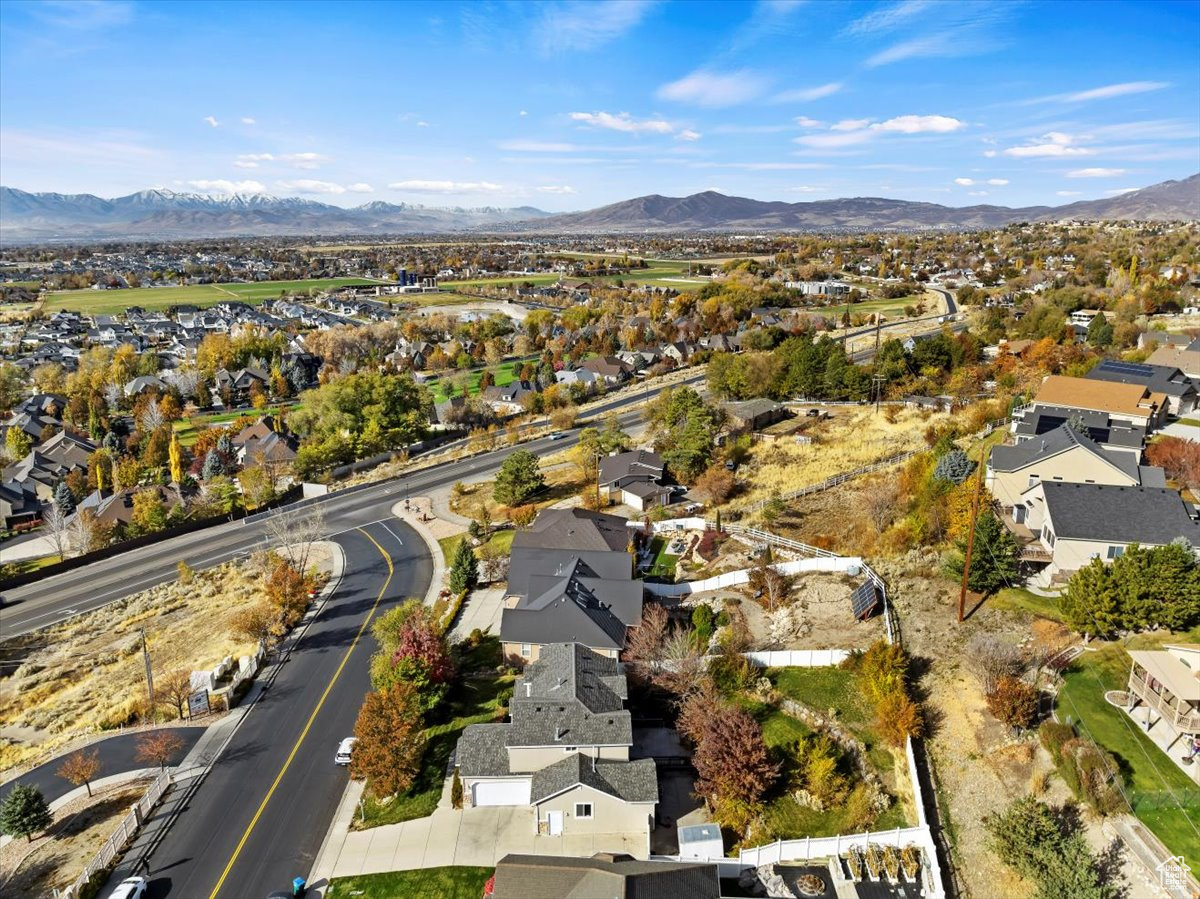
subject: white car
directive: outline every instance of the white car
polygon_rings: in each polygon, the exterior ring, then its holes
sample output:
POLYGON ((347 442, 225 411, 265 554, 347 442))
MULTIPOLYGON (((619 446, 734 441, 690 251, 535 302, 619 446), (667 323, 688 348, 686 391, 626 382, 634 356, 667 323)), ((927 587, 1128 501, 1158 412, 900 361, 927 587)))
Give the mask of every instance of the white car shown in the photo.
POLYGON ((565 439, 568 435, 564 432, 554 432, 549 435, 549 439, 555 441, 565 439))
POLYGON ((356 742, 356 737, 347 737, 340 742, 335 757, 335 763, 338 765, 350 765, 353 749, 356 742))
POLYGON ((111 893, 109 899, 141 899, 145 894, 147 887, 147 882, 145 878, 138 876, 134 876, 122 880, 113 893, 111 893))

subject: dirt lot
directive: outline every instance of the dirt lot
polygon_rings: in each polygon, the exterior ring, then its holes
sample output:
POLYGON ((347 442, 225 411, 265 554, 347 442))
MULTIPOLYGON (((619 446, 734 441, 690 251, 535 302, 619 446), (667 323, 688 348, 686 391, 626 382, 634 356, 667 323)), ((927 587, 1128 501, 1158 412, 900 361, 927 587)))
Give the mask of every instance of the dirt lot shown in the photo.
POLYGON ((144 794, 149 780, 126 784, 73 801, 58 811, 49 831, 53 836, 36 838, 31 845, 23 839, 14 840, 0 850, 0 893, 9 896, 49 896, 69 885, 114 831, 133 803, 144 794))
MULTIPOLYGON (((144 628, 156 677, 177 670, 203 670, 215 667, 226 655, 235 658, 253 651, 252 641, 231 632, 228 622, 236 610, 262 598, 263 563, 254 559, 237 565, 230 563, 195 575, 187 587, 177 582, 160 586, 38 632, 0 644, 0 660, 24 660, 16 669, 4 665, 0 671, 11 672, 0 684, 0 771, 31 763, 80 736, 129 723, 137 716, 144 690, 144 668, 139 631, 144 628)), ((328 553, 313 553, 318 567, 328 567, 328 553)))

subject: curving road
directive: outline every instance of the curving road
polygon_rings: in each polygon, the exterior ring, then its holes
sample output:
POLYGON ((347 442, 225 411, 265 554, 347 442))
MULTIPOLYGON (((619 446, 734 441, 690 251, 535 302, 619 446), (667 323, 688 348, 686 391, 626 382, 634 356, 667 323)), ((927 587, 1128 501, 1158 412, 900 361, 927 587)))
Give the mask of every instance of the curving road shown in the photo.
MULTIPOLYGON (((92 782, 106 777, 153 766, 137 758, 137 744, 143 732, 136 732, 111 737, 94 743, 32 769, 28 772, 0 786, 0 801, 4 798, 14 785, 21 784, 38 788, 49 804, 77 788, 57 773, 67 759, 82 752, 98 752, 99 769, 92 782)), ((185 757, 204 731, 202 726, 161 727, 153 732, 171 731, 181 739, 180 746, 167 761, 168 766, 175 766, 185 757)))
POLYGON ((376 647, 369 625, 376 617, 410 596, 424 596, 432 577, 432 561, 423 538, 401 520, 392 519, 353 529, 334 538, 345 552, 345 572, 340 583, 277 672, 161 841, 148 857, 149 898, 262 897, 274 890, 288 890, 294 876, 307 876, 347 783, 347 769, 334 764, 334 751, 342 738, 351 734, 360 705, 369 687, 369 660, 376 647))

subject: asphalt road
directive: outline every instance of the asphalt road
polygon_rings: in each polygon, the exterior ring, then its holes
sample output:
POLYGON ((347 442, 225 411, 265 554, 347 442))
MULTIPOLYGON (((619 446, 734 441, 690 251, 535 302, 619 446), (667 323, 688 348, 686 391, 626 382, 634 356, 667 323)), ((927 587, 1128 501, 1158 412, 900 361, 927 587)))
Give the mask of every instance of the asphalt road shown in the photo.
MULTIPOLYGON (((197 571, 214 567, 237 555, 262 547, 267 535, 264 523, 239 521, 193 532, 146 546, 5 592, 6 605, 0 609, 0 640, 29 633, 177 577, 177 565, 181 559, 197 571)), ((394 503, 406 495, 417 496, 462 480, 477 479, 497 470, 506 457, 519 448, 544 456, 562 450, 577 442, 577 428, 560 441, 543 438, 513 447, 505 447, 461 461, 444 463, 357 491, 335 493, 317 503, 325 510, 326 535, 338 534, 358 526, 389 517, 394 503)), ((621 411, 644 400, 662 388, 653 382, 646 386, 638 386, 588 410, 591 419, 615 410, 626 427, 640 421, 640 412, 621 411)), ((694 384, 704 379, 702 372, 677 382, 694 384)))
MULTIPOLYGON (((75 789, 75 785, 58 775, 57 771, 67 759, 81 752, 98 752, 99 769, 92 781, 109 776, 153 766, 137 758, 137 744, 143 732, 138 732, 111 737, 37 767, 0 787, 0 801, 4 798, 12 787, 18 784, 33 786, 40 790, 47 802, 52 802, 75 789)), ((177 734, 181 741, 180 747, 167 761, 168 766, 174 766, 183 758, 203 733, 204 728, 199 726, 160 728, 157 732, 168 730, 177 734)))
POLYGON ((345 551, 346 567, 341 584, 311 624, 175 822, 149 858, 149 897, 249 899, 288 889, 294 876, 307 876, 347 783, 347 769, 334 764, 335 749, 342 738, 351 734, 364 695, 369 689, 369 657, 377 649, 369 628, 370 621, 411 595, 423 596, 432 578, 432 563, 425 543, 415 531, 395 518, 345 532, 333 538, 345 551))

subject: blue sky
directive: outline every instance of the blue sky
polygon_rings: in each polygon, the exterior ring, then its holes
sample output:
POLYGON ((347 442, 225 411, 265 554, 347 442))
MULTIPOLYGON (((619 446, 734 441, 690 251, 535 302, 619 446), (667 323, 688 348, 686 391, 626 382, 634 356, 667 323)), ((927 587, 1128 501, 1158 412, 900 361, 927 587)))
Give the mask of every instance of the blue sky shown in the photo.
POLYGON ((684 195, 704 190, 783 201, 871 195, 945 203, 1056 204, 1099 197, 1200 171, 1200 2, 799 2, 675 2, 269 3, 6 1, 0 9, 0 182, 19 189, 119 195, 150 187, 206 193, 263 192, 349 206, 371 201, 580 209, 650 193, 684 195))

